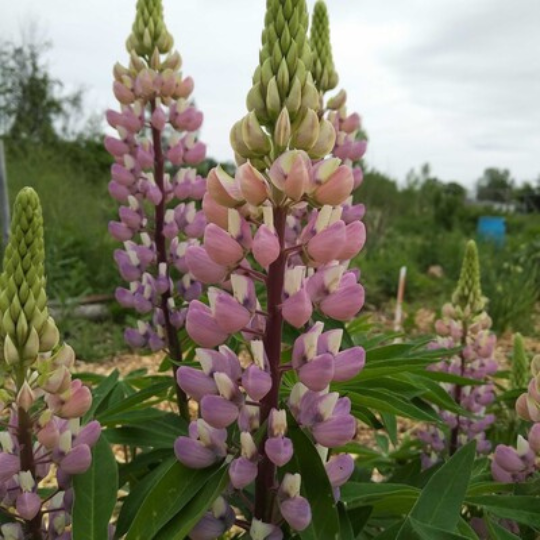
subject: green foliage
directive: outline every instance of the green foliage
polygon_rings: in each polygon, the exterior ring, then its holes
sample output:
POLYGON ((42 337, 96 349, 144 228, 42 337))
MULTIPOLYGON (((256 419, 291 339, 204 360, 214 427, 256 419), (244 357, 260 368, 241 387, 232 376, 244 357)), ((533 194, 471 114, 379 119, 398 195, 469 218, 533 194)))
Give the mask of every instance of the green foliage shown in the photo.
POLYGON ((72 532, 74 540, 102 540, 108 537, 109 524, 116 502, 116 494, 118 487, 118 474, 116 461, 111 448, 106 439, 102 436, 93 449, 92 465, 85 473, 74 476, 73 481, 74 496, 73 519, 73 528, 72 532))

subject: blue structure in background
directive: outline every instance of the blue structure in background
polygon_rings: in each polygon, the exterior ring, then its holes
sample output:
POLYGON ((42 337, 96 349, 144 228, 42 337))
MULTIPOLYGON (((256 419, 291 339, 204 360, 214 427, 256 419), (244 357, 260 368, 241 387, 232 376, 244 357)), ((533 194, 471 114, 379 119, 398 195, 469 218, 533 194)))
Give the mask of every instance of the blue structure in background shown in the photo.
POLYGON ((505 218, 498 216, 483 216, 478 219, 477 232, 481 239, 491 241, 501 246, 505 242, 506 226, 505 218))

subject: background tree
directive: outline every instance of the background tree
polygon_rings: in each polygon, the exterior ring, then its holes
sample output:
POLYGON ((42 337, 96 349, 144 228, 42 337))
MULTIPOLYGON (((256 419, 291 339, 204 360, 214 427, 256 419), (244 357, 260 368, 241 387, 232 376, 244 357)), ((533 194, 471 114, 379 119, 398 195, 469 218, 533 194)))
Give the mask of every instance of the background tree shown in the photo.
POLYGON ((482 177, 477 181, 477 199, 480 200, 507 203, 511 202, 513 198, 513 193, 515 182, 508 169, 500 169, 492 167, 485 169, 482 177))
MULTIPOLYGON (((72 93, 64 94, 62 83, 51 75, 44 57, 51 46, 50 42, 43 39, 33 37, 29 39, 23 38, 20 43, 9 41, 0 42, 0 133, 14 140, 26 140, 36 143, 45 143, 57 140, 60 134, 65 138, 68 134, 70 123, 81 111, 83 93, 80 89, 72 93)), ((26 34, 40 35, 34 30, 26 34)))

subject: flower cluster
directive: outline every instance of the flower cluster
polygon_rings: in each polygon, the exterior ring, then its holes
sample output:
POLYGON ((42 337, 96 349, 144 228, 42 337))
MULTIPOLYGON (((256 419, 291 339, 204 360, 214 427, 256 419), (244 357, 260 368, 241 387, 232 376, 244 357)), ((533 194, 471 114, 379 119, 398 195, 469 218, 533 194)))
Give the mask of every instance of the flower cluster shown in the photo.
MULTIPOLYGON (((353 187, 353 192, 361 185, 363 178, 363 171, 359 163, 367 149, 367 143, 361 130, 361 118, 359 113, 347 113, 347 94, 345 90, 339 91, 336 95, 331 97, 324 103, 325 96, 327 92, 336 88, 339 78, 334 66, 331 45, 329 19, 326 5, 322 0, 318 0, 315 4, 313 12, 310 39, 314 59, 312 71, 315 84, 319 91, 321 103, 324 108, 323 113, 328 121, 333 125, 336 135, 335 144, 331 155, 340 159, 344 165, 352 168, 354 182, 353 187)), ((361 220, 365 212, 364 204, 354 204, 352 195, 342 204, 346 219, 355 220, 361 220)))
POLYGON ((424 466, 428 467, 438 460, 442 452, 447 451, 452 454, 462 445, 473 439, 477 440, 477 451, 481 453, 489 453, 492 444, 486 439, 485 431, 494 421, 494 416, 486 413, 486 408, 495 400, 494 385, 489 379, 497 370, 497 363, 494 357, 496 337, 490 330, 491 320, 484 310, 485 301, 482 297, 480 285, 478 255, 475 243, 471 240, 467 246, 459 282, 451 303, 442 308, 442 318, 435 323, 437 339, 429 345, 432 349, 459 349, 455 354, 432 367, 432 369, 454 375, 483 382, 475 386, 465 386, 447 383, 445 387, 450 395, 462 409, 471 413, 469 417, 442 410, 439 415, 449 429, 447 433, 433 426, 418 433, 419 438, 426 446, 423 461, 424 466))
MULTIPOLYGON (((311 505, 303 493, 301 475, 290 469, 295 447, 288 435, 292 422, 309 433, 324 463, 336 496, 355 468, 350 455, 329 455, 329 450, 351 442, 357 430, 349 399, 331 391, 330 384, 353 378, 364 366, 364 350, 358 346, 341 351, 342 329, 325 330, 324 317, 346 322, 356 316, 364 302, 364 290, 358 282, 358 272, 348 267, 365 243, 365 227, 346 204, 356 184, 351 166, 331 154, 337 140, 333 124, 321 116, 319 93, 311 74, 312 56, 306 34, 308 19, 305 0, 269 0, 260 61, 248 99, 249 113, 232 128, 231 140, 239 166, 234 177, 219 168, 210 172, 203 207, 207 221, 202 246, 188 246, 185 261, 194 278, 207 285, 208 302, 190 301, 186 321, 187 332, 200 347, 195 353, 201 369, 184 366, 177 371, 179 387, 199 404, 199 418, 190 424, 189 435, 176 440, 175 451, 179 461, 192 468, 202 468, 227 460, 233 493, 255 484, 255 501, 249 529, 252 539, 282 539, 281 522, 285 521, 293 530, 304 530, 311 521, 311 505), (225 344, 233 334, 244 342, 237 353, 225 344), (297 337, 287 345, 283 331, 287 326, 297 337), (285 373, 295 381, 290 389, 280 383, 285 373), (291 351, 285 360, 283 350, 291 351)), ((191 538, 212 539, 222 534, 231 524, 231 506, 225 493, 190 534, 191 538)))
POLYGON ((508 483, 523 482, 537 470, 536 458, 540 451, 540 355, 536 355, 530 365, 532 377, 528 385, 527 392, 521 394, 516 403, 516 412, 521 419, 533 423, 526 438, 519 434, 516 448, 499 444, 495 450, 491 466, 491 470, 495 480, 508 483))
POLYGON ((42 538, 42 534, 52 539, 70 539, 70 512, 73 500, 70 477, 84 472, 90 467, 92 458, 91 449, 100 436, 101 428, 96 420, 81 427, 81 419, 88 411, 92 403, 91 391, 78 380, 72 379, 70 370, 75 360, 73 349, 65 344, 59 345, 59 333, 52 318, 48 315, 44 273, 43 225, 38 196, 31 188, 25 188, 19 193, 15 202, 10 241, 5 251, 3 272, 0 278, 0 334, 3 346, 0 367, 0 424, 4 429, 0 434, 0 508, 13 516, 13 522, 2 526, 2 539, 42 538), (47 478, 49 485, 55 475, 56 488, 52 495, 43 500, 38 491, 40 483, 47 478))
POLYGON ((188 246, 198 245, 206 224, 205 216, 198 206, 206 190, 206 182, 193 167, 205 160, 206 146, 196 138, 204 117, 189 100, 193 90, 193 79, 180 75, 181 58, 178 52, 172 52, 173 40, 164 26, 161 1, 139 0, 133 31, 127 42, 130 61, 129 68, 117 64, 114 69, 114 93, 121 106, 121 111, 107 111, 107 121, 118 133, 118 138, 107 136, 104 144, 115 160, 111 170, 110 195, 120 203, 119 221, 109 223, 109 231, 116 240, 123 242, 125 248, 115 251, 115 258, 121 275, 129 284, 129 288, 117 288, 116 296, 121 305, 135 310, 142 317, 136 328, 128 328, 125 333, 126 342, 134 347, 147 347, 155 351, 168 347, 174 361, 182 360, 177 332, 185 323, 185 303, 200 296, 201 284, 193 279, 187 269, 185 255, 188 246))

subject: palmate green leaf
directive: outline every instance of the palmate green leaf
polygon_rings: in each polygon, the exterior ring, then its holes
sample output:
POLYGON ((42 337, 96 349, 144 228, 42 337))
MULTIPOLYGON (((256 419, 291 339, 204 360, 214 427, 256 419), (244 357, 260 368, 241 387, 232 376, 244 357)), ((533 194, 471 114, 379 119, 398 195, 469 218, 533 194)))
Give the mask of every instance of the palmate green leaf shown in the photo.
POLYGON ((466 502, 471 505, 478 506, 500 518, 513 520, 536 529, 540 529, 540 507, 539 498, 534 496, 506 495, 483 495, 485 496, 467 497, 466 502))
MULTIPOLYGON (((434 473, 422 491, 409 516, 415 520, 427 525, 450 532, 454 531, 459 520, 461 508, 465 497, 474 463, 476 445, 474 441, 459 449, 449 460, 434 473)), ((408 540, 407 532, 411 525, 406 522, 400 531, 397 540, 408 540)))
POLYGON ((195 495, 169 523, 158 532, 155 536, 147 540, 184 540, 189 533, 215 501, 223 492, 229 483, 228 465, 223 465, 208 479, 203 488, 198 491, 195 495))
POLYGON ((157 533, 171 521, 188 504, 213 476, 220 466, 199 470, 187 468, 176 460, 164 475, 160 476, 147 493, 127 533, 126 540, 150 540, 156 537, 157 533))
POLYGON ((118 476, 117 463, 110 447, 105 438, 102 435, 92 450, 92 463, 89 469, 84 473, 73 477, 74 500, 73 513, 73 527, 72 532, 73 540, 102 540, 108 537, 108 527, 116 502, 118 486, 118 476))
POLYGON ((138 511, 148 494, 156 485, 171 469, 177 461, 175 456, 170 456, 143 478, 130 492, 123 502, 122 506, 116 527, 116 537, 122 537, 127 532, 133 522, 138 511))
POLYGON ((288 435, 293 442, 294 450, 293 458, 285 468, 287 472, 300 473, 302 480, 302 492, 310 502, 313 518, 311 524, 303 531, 299 535, 302 540, 330 540, 339 539, 339 518, 331 486, 320 456, 313 443, 300 427, 290 421, 288 435))

